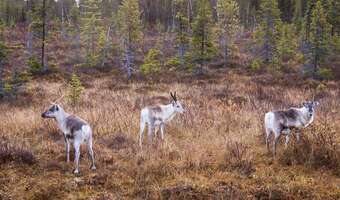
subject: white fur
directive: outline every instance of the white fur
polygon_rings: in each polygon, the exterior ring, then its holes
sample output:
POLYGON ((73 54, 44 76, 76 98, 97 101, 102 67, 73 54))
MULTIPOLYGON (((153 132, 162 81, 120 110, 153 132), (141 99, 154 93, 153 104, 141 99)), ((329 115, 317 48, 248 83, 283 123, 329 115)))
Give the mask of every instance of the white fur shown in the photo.
POLYGON ((82 126, 81 130, 75 131, 74 134, 74 138, 72 139, 67 137, 71 134, 71 130, 67 128, 66 121, 67 117, 71 116, 69 115, 71 114, 66 113, 62 107, 58 105, 55 106, 58 106, 58 111, 52 113, 48 111, 46 111, 48 117, 55 117, 56 120, 59 128, 63 133, 65 139, 66 153, 66 161, 69 162, 70 160, 69 154, 70 150, 70 143, 72 142, 74 147, 75 153, 75 159, 74 157, 75 166, 74 173, 79 173, 79 163, 80 151, 80 147, 82 143, 86 143, 87 144, 88 152, 90 156, 92 162, 91 169, 94 170, 96 169, 94 161, 94 155, 92 145, 92 130, 89 124, 83 120, 81 119, 86 125, 82 126))
POLYGON ((170 104, 166 105, 159 105, 160 111, 156 110, 153 110, 152 107, 146 107, 141 110, 140 121, 139 146, 142 147, 143 133, 145 128, 145 124, 148 124, 148 135, 149 141, 151 144, 152 138, 152 134, 155 129, 155 131, 156 135, 158 130, 160 127, 162 141, 163 139, 164 141, 164 132, 165 124, 172 120, 178 112, 179 113, 183 113, 184 111, 183 107, 179 101, 174 101, 170 104))
MULTIPOLYGON (((298 118, 297 120, 287 121, 286 128, 282 129, 281 127, 281 123, 280 119, 276 119, 275 114, 276 111, 267 112, 265 115, 264 122, 265 129, 266 135, 266 144, 268 151, 269 149, 269 138, 272 133, 274 133, 273 150, 273 154, 275 157, 276 153, 276 146, 279 138, 282 133, 286 136, 285 147, 287 147, 290 138, 291 128, 297 128, 299 129, 304 128, 310 125, 314 120, 315 112, 314 107, 312 113, 309 112, 307 108, 304 106, 300 108, 289 108, 296 110, 299 114, 298 118), (308 116, 311 115, 311 117, 308 116)), ((297 131, 296 135, 297 137, 297 141, 299 141, 300 137, 300 133, 297 131)), ((317 102, 313 102, 314 106, 320 104, 317 102)))

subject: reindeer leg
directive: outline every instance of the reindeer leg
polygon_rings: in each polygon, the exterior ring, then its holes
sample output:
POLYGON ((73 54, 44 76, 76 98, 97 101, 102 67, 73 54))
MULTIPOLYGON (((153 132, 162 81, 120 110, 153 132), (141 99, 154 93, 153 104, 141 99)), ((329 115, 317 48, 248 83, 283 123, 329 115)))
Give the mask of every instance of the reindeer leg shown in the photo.
POLYGON ((290 139, 290 129, 284 129, 284 131, 283 131, 286 135, 285 148, 287 148, 288 147, 288 143, 290 139))
POLYGON ((300 133, 298 129, 296 132, 297 142, 300 142, 300 133))
POLYGON ((266 136, 265 140, 268 152, 270 152, 269 147, 269 139, 272 132, 269 128, 266 128, 266 136))
POLYGON ((80 150, 80 140, 79 140, 75 138, 74 144, 75 154, 75 160, 74 158, 75 166, 74 173, 77 174, 79 173, 79 166, 80 150))
POLYGON ((154 122, 150 122, 148 125, 148 136, 149 144, 153 143, 152 142, 152 135, 154 131, 154 122))
POLYGON ((154 137, 156 140, 157 138, 157 134, 159 130, 159 126, 155 126, 154 137))
POLYGON ((279 132, 274 132, 274 137, 275 135, 274 139, 273 144, 273 155, 275 159, 276 155, 276 148, 280 135, 281 131, 279 132))
POLYGON ((66 161, 67 163, 70 162, 70 155, 69 157, 70 149, 70 143, 69 138, 68 140, 64 134, 65 143, 66 155, 66 161))
POLYGON ((161 123, 160 127, 161 133, 161 139, 164 140, 164 123, 161 123))
POLYGON ((90 169, 93 170, 97 169, 96 168, 94 158, 94 154, 92 144, 92 137, 90 137, 87 143, 88 151, 89 155, 91 159, 92 164, 91 165, 90 169))
POLYGON ((139 141, 139 145, 142 149, 143 134, 145 127, 145 122, 141 120, 140 125, 139 141))

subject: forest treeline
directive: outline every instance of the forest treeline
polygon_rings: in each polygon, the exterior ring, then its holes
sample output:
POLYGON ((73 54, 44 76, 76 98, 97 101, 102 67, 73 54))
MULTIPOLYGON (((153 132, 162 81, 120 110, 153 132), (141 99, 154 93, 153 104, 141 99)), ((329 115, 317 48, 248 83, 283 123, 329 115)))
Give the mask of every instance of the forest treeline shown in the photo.
POLYGON ((104 69, 116 66, 121 67, 129 79, 136 73, 147 75, 170 69, 186 70, 196 74, 204 73, 205 67, 212 62, 219 62, 226 66, 233 58, 242 59, 242 53, 247 55, 245 65, 254 71, 263 69, 284 70, 297 66, 306 74, 320 78, 332 78, 334 67, 330 61, 336 59, 340 49, 340 2, 336 0, 78 0, 0 0, 0 97, 12 93, 33 75, 38 76, 52 72, 61 67, 60 60, 53 55, 57 50, 55 46, 60 43, 64 44, 64 54, 71 55, 65 58, 64 65, 72 71, 77 68, 92 68, 104 69), (9 58, 11 53, 21 50, 24 52, 22 56, 26 66, 11 68, 12 62, 9 58), (13 43, 8 35, 19 30, 24 30, 21 46, 13 43))

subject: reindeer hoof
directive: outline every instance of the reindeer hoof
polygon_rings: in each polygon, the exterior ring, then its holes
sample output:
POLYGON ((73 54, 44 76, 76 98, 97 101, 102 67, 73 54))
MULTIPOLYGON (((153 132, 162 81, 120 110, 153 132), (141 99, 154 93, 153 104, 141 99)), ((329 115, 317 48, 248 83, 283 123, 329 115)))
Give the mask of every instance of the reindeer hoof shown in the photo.
POLYGON ((96 170, 96 166, 94 165, 93 165, 89 168, 92 170, 96 170))

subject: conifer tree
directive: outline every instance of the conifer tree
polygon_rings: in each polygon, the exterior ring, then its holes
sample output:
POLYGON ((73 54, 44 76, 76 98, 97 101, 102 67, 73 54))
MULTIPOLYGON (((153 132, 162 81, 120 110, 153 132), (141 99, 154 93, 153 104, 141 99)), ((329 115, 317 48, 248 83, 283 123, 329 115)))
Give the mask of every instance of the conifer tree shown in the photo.
POLYGON ((82 60, 81 59, 81 46, 80 48, 81 42, 81 38, 80 19, 80 10, 77 2, 76 4, 72 4, 69 14, 70 28, 70 30, 69 31, 73 38, 70 42, 74 42, 75 50, 75 55, 76 53, 75 59, 78 61, 82 60))
POLYGON ((7 48, 4 43, 3 38, 2 31, 3 33, 3 25, 1 19, 0 21, 0 99, 5 95, 4 92, 4 88, 3 73, 4 61, 6 57, 7 53, 7 48))
POLYGON ((339 37, 340 31, 340 1, 338 0, 328 0, 327 20, 331 26, 331 32, 332 36, 333 36, 337 33, 339 37))
POLYGON ((136 48, 141 37, 141 27, 139 5, 137 0, 123 0, 122 4, 119 6, 117 20, 117 25, 119 37, 121 41, 121 45, 123 52, 124 57, 123 62, 124 67, 126 70, 128 78, 130 79, 132 74, 133 60, 133 55, 136 48))
POLYGON ((274 57, 276 53, 276 49, 277 41, 279 34, 279 28, 282 23, 280 17, 280 12, 278 8, 278 5, 277 0, 263 0, 261 3, 261 9, 262 17, 260 25, 258 32, 259 42, 262 47, 262 50, 264 54, 264 60, 268 63, 270 63, 274 61, 274 57))
POLYGON ((71 79, 69 83, 69 92, 68 97, 72 104, 73 105, 74 105, 80 100, 80 96, 82 92, 84 89, 78 76, 74 73, 73 72, 71 79))
POLYGON ((203 67, 206 63, 208 59, 210 59, 215 52, 215 49, 213 41, 213 31, 212 33, 213 23, 211 6, 208 0, 199 0, 197 3, 197 14, 194 20, 192 25, 193 29, 192 42, 191 40, 193 55, 193 62, 198 64, 198 67, 196 67, 196 73, 202 73, 203 67))
POLYGON ((101 6, 102 1, 92 0, 82 0, 80 5, 81 15, 80 14, 81 20, 81 31, 82 39, 85 44, 85 51, 86 63, 90 66, 96 66, 98 61, 98 57, 99 55, 96 47, 99 39, 100 34, 103 30, 103 28, 100 9, 101 9, 100 4, 101 6))
POLYGON ((161 67, 161 61, 160 63, 161 57, 161 53, 158 49, 154 48, 153 48, 151 49, 150 49, 144 59, 144 63, 141 67, 141 70, 143 74, 147 74, 156 73, 160 71, 161 67))
POLYGON ((176 27, 175 25, 176 38, 176 42, 178 50, 178 55, 182 66, 184 63, 184 58, 189 45, 189 31, 190 27, 189 20, 186 14, 187 10, 187 4, 185 0, 176 0, 175 2, 175 6, 177 13, 175 17, 176 27))
POLYGON ((279 36, 277 41, 276 54, 277 58, 279 62, 278 64, 292 60, 296 57, 298 50, 298 39, 297 35, 298 35, 296 30, 294 24, 283 23, 279 28, 279 36))
POLYGON ((316 73, 319 65, 323 58, 327 55, 327 51, 329 43, 330 33, 330 26, 328 22, 327 23, 327 18, 326 13, 323 7, 322 2, 321 0, 317 0, 316 4, 311 12, 310 41, 312 53, 312 59, 314 75, 316 73))
POLYGON ((228 60, 228 56, 230 51, 230 47, 234 40, 235 36, 235 35, 239 29, 239 8, 237 2, 234 0, 219 0, 217 3, 217 10, 218 22, 220 41, 222 47, 224 58, 225 65, 226 64, 228 60))

